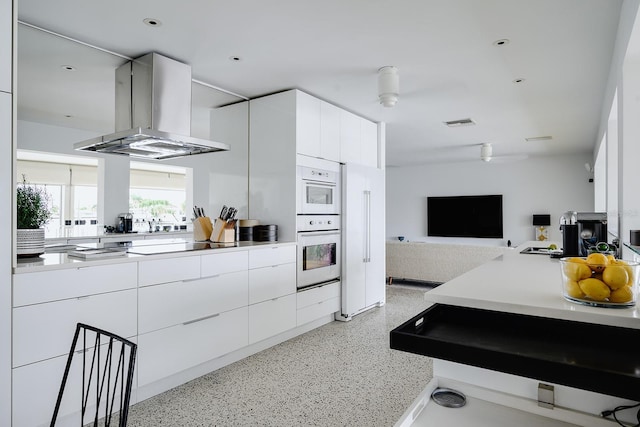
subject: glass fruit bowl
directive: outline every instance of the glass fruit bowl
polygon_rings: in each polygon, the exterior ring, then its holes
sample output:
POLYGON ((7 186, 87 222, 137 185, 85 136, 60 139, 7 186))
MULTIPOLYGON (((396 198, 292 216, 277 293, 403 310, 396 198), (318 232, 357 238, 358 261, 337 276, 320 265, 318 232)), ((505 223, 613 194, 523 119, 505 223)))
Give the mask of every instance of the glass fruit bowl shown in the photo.
POLYGON ((600 307, 633 307, 636 303, 638 291, 638 282, 640 266, 639 262, 619 260, 610 255, 599 253, 593 253, 584 258, 579 257, 561 258, 560 261, 562 281, 562 293, 565 299, 576 303, 600 307))

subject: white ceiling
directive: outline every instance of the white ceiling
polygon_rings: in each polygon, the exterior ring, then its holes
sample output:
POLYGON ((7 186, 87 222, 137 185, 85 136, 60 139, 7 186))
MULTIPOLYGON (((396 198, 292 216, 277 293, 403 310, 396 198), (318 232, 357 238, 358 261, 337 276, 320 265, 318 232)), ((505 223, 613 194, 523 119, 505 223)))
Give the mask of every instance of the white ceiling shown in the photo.
MULTIPOLYGON (((88 2, 84 0, 17 0, 20 20, 132 58, 155 51, 192 65, 193 78, 251 98, 295 87, 373 120, 387 122, 387 166, 448 161, 479 160, 481 142, 492 142, 494 156, 538 156, 592 151, 596 143, 601 108, 614 45, 622 0, 272 0, 220 1, 117 0, 88 2), (399 68, 401 93, 397 107, 384 109, 377 101, 377 70, 388 64, 399 68), (478 125, 448 129, 442 121, 472 118, 478 125), (525 138, 552 135, 552 141, 526 143, 525 138), (162 21, 162 26, 150 27, 142 22, 147 16, 162 21), (498 48, 492 42, 506 38, 511 42, 498 48), (239 56, 241 61, 230 61, 230 56, 239 56)), ((18 88, 19 118, 93 129, 102 132, 112 132, 113 69, 126 60, 54 37, 51 45, 43 40, 42 32, 20 25, 18 43, 18 88), (72 65, 78 69, 68 73, 59 66, 72 65)), ((193 95, 203 109, 233 101, 227 94, 210 100, 207 88, 194 85, 204 96, 193 95)))

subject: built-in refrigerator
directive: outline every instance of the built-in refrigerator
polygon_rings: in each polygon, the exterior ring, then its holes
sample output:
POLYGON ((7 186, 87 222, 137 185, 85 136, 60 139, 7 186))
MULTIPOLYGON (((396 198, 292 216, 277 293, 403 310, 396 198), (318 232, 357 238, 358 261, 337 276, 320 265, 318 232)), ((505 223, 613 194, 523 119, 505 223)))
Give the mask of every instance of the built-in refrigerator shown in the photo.
POLYGON ((357 164, 344 164, 342 168, 342 263, 341 289, 342 311, 336 318, 340 320, 348 320, 354 315, 376 306, 385 304, 385 170, 357 164))

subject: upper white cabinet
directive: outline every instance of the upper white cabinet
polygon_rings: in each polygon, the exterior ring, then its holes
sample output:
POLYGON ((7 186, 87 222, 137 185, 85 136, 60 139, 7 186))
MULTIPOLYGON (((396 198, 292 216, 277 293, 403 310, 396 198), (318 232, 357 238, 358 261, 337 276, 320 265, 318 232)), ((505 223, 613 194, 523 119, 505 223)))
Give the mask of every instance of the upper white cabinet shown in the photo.
POLYGON ((13 20, 12 7, 12 0, 0 0, 0 91, 11 93, 12 59, 12 43, 13 39, 12 34, 12 24, 13 20))
POLYGON ((307 155, 313 157, 321 157, 320 119, 321 109, 320 100, 302 92, 296 91, 295 103, 296 149, 298 153, 307 155))
POLYGON ((320 157, 326 159, 334 161, 340 161, 340 113, 341 109, 333 105, 323 101, 320 101, 320 157))
POLYGON ((372 167, 378 167, 378 135, 377 124, 344 110, 340 110, 340 161, 343 163, 351 163, 360 164, 372 167))

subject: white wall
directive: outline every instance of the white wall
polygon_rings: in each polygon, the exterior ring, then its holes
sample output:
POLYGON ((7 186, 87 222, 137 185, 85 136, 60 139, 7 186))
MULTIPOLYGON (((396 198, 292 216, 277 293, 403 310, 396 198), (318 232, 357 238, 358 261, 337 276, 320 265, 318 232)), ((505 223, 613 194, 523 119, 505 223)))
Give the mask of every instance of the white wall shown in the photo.
POLYGON ((401 235, 410 241, 461 243, 494 246, 505 245, 509 239, 514 246, 528 240, 534 240, 535 232, 531 223, 533 214, 551 214, 550 240, 562 241, 559 229, 559 218, 566 210, 593 211, 594 201, 594 184, 587 182, 591 176, 584 167, 585 162, 593 162, 591 153, 531 159, 508 163, 485 163, 480 161, 451 164, 431 164, 402 167, 386 167, 387 198, 386 203, 386 230, 388 239, 395 239, 401 235), (504 239, 454 238, 426 237, 426 197, 432 196, 477 195, 480 194, 503 194, 504 239))

